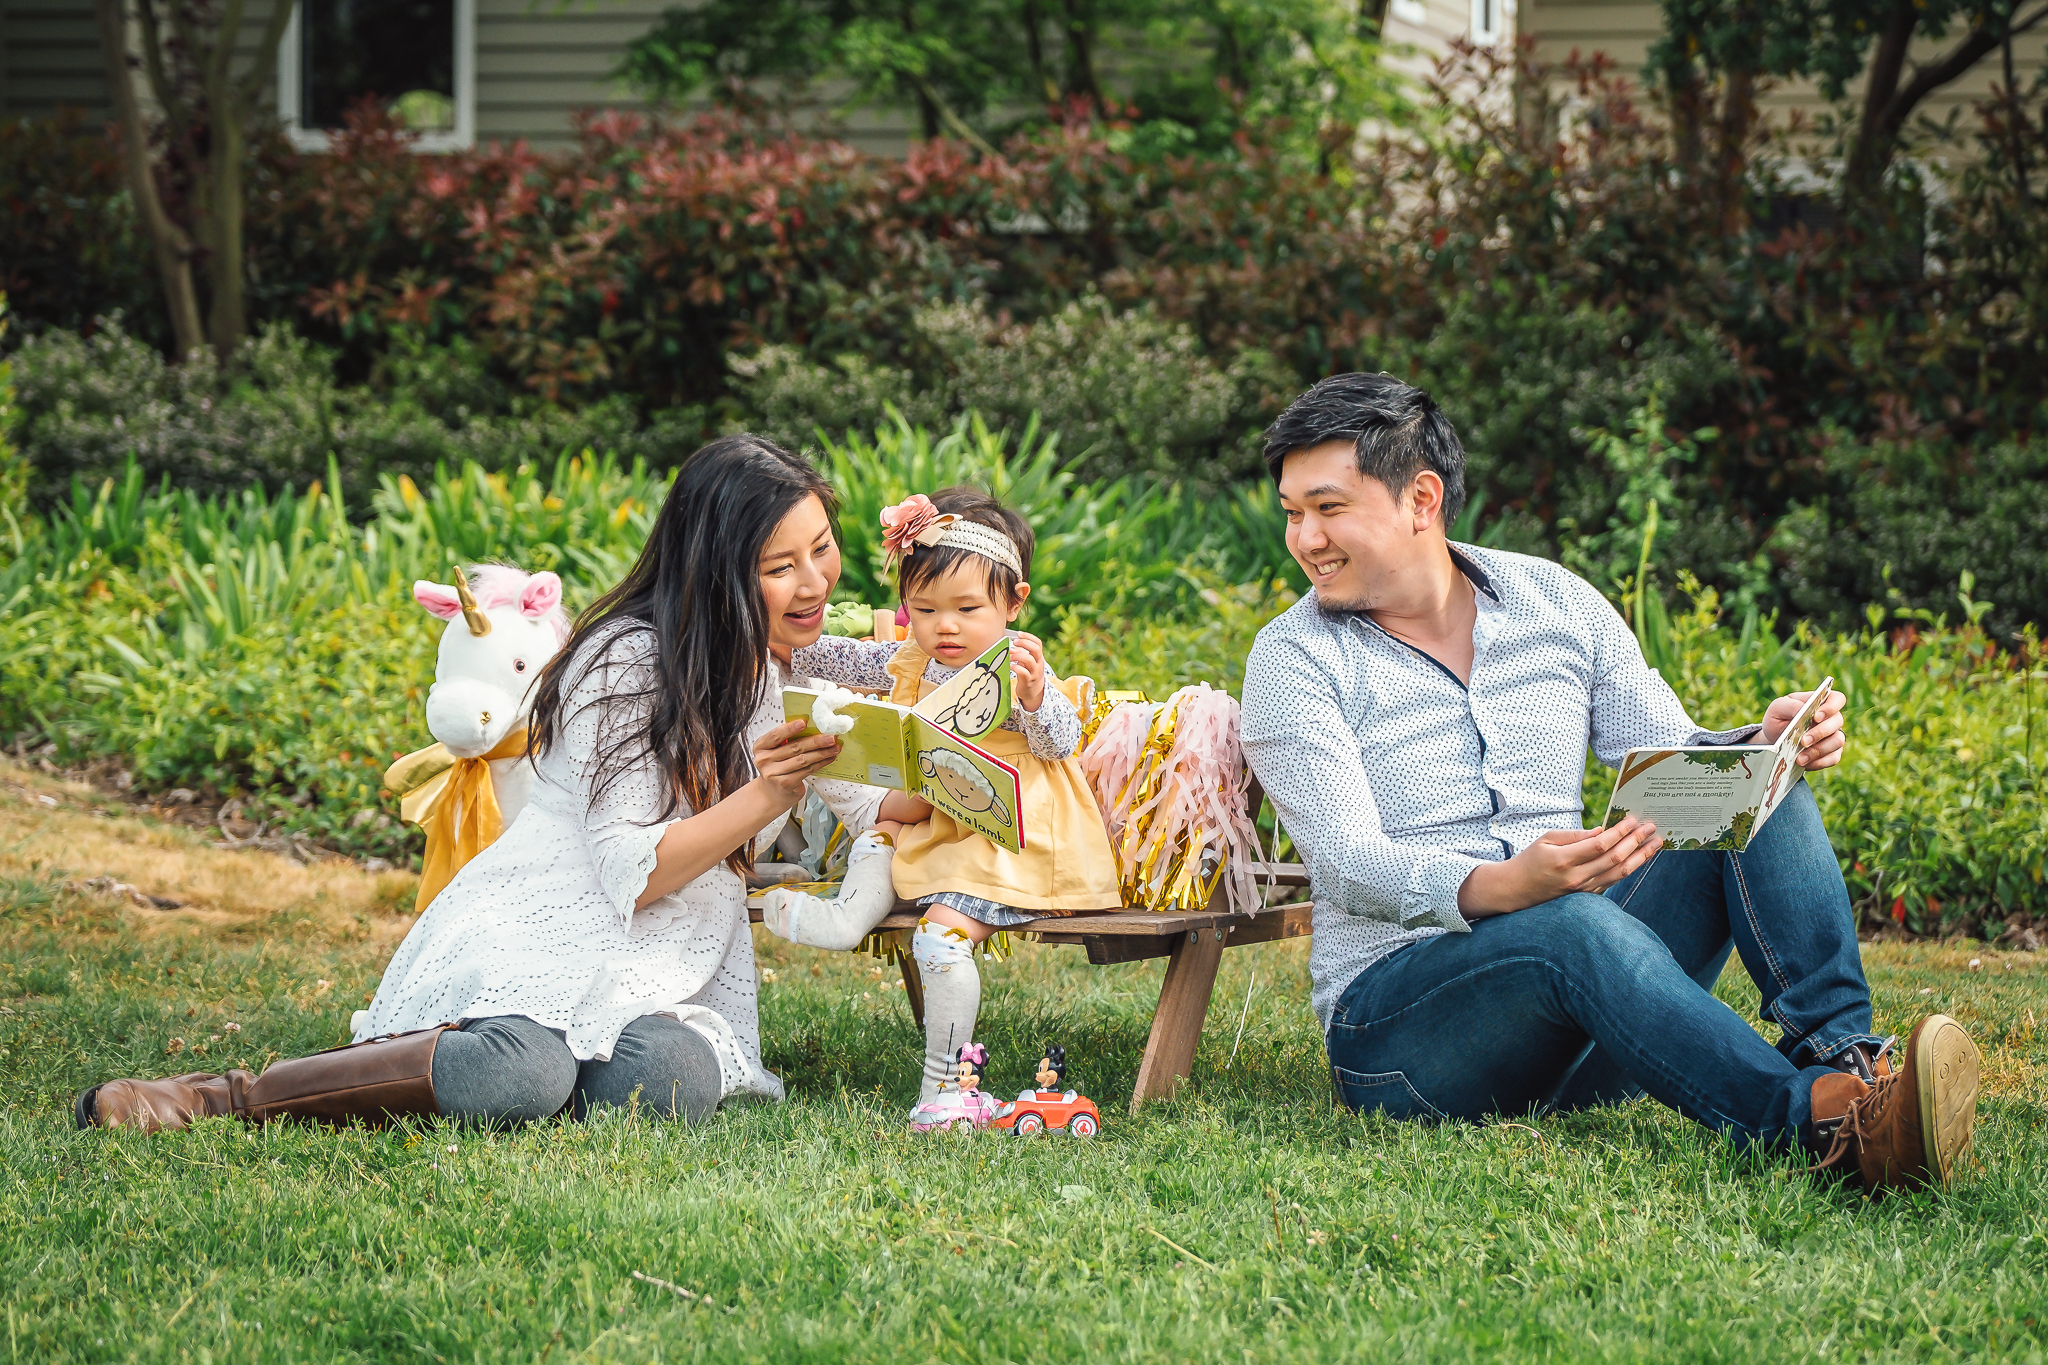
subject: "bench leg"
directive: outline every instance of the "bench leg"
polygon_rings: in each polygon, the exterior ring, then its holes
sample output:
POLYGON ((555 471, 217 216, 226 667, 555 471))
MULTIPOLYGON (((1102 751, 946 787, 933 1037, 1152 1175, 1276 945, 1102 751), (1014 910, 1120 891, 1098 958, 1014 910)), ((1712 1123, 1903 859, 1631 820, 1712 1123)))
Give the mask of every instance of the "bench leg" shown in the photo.
POLYGON ((921 1031, 924 1026, 925 1004, 920 972, 914 961, 906 950, 899 959, 907 1001, 915 1024, 921 1031))
POLYGON ((1191 1072, 1225 945, 1220 930, 1204 928, 1181 938, 1172 951, 1148 1042, 1141 1063, 1131 1104, 1134 1113, 1148 1100, 1170 1098, 1191 1072))

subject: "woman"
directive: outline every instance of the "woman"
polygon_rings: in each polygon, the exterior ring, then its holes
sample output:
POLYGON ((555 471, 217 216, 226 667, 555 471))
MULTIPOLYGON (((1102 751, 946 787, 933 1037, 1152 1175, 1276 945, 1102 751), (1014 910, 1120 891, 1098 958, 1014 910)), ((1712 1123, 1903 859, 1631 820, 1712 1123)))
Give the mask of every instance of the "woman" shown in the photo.
MULTIPOLYGON (((781 1083, 760 1065, 755 968, 742 878, 755 850, 771 842, 839 741, 781 721, 779 693, 791 651, 817 640, 841 564, 829 521, 833 495, 806 462, 757 437, 735 436, 708 444, 682 467, 635 568, 581 618, 568 644, 540 677, 531 725, 535 791, 515 824, 455 876, 405 938, 356 1030, 357 1044, 250 1073, 107 1082, 78 1097, 80 1126, 184 1127, 193 1117, 232 1113, 257 1122, 283 1114, 337 1120, 418 1114, 513 1122, 630 1103, 690 1122, 739 1093, 781 1098, 781 1083)), ((820 779, 815 788, 855 830, 873 823, 882 792, 820 779)))

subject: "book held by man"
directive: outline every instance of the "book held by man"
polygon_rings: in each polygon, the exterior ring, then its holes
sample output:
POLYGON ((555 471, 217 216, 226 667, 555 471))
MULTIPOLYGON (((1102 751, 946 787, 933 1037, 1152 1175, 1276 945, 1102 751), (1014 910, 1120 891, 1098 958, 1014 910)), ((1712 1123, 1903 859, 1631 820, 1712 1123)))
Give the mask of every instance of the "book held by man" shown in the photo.
POLYGON ((1812 693, 1775 743, 1633 749, 1625 756, 1602 826, 1611 827, 1630 815, 1655 824, 1665 850, 1744 850, 1803 774, 1796 761, 1802 742, 1834 680, 1829 676, 1812 693))
POLYGON ((1009 641, 1007 636, 912 708, 838 689, 784 688, 784 718, 807 720, 806 734, 835 733, 842 742, 841 752, 818 775, 904 791, 922 798, 957 822, 1014 852, 1022 851, 1021 781, 1017 769, 976 745, 1008 718, 1013 700, 1009 641))

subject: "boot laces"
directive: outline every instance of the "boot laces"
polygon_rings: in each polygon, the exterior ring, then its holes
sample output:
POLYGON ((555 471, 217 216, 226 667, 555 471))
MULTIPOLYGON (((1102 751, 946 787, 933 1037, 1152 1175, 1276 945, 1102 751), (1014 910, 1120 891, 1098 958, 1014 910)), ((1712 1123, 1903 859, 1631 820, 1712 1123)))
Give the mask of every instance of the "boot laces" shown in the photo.
POLYGON ((1846 1115, 1836 1126, 1831 1146, 1818 1165, 1818 1169, 1828 1169, 1847 1162, 1859 1153, 1868 1136, 1866 1129, 1874 1130, 1879 1127, 1898 1087, 1899 1073, 1876 1078, 1868 1092, 1852 1102, 1846 1115))

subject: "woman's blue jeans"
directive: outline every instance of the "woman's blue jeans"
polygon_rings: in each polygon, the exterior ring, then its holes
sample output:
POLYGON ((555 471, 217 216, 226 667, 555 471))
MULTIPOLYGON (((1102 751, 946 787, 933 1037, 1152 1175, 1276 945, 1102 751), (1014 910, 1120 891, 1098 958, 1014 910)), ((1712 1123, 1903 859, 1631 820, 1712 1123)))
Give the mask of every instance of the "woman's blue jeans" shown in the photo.
POLYGON ((1589 1106, 1646 1094, 1741 1143, 1814 1145, 1808 1092, 1829 1061, 1853 1043, 1876 1041, 1848 895, 1811 793, 1802 781, 1745 852, 1666 852, 1603 894, 1574 893, 1525 910, 1473 921, 1471 933, 1444 934, 1404 948, 1363 971, 1339 1000, 1326 1040, 1338 1095, 1347 1106, 1403 1118, 1462 1119, 1589 1106), (1761 992, 1761 1014, 1783 1032, 1775 1048, 1711 993, 1732 948, 1761 992))

